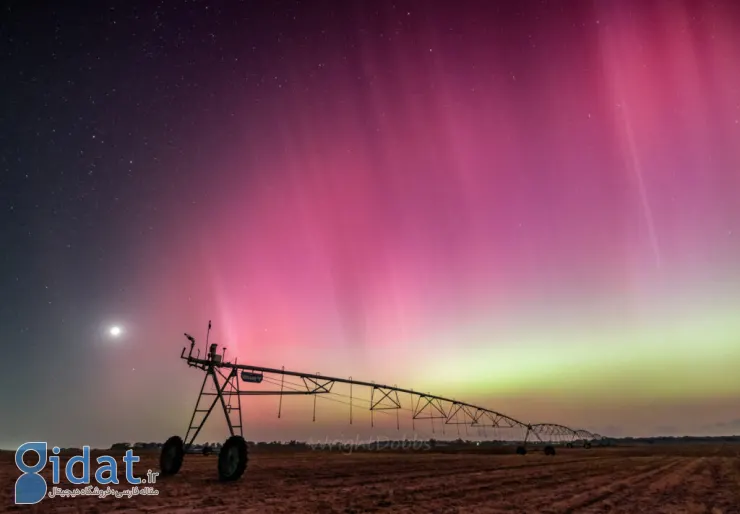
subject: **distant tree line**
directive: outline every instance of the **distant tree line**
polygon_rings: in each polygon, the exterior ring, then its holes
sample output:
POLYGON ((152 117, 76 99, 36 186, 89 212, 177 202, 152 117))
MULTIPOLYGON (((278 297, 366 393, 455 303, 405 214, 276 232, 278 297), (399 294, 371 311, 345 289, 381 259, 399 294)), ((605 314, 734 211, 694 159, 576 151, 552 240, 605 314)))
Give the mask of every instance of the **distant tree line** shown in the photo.
MULTIPOLYGON (((639 437, 607 438, 601 441, 597 441, 594 443, 612 446, 623 444, 678 444, 695 443, 740 442, 740 434, 730 436, 673 436, 639 437)), ((481 441, 459 439, 443 440, 431 439, 419 441, 427 444, 426 448, 451 447, 479 447, 508 446, 520 443, 516 441, 492 440, 481 441)), ((314 443, 295 440, 288 441, 247 441, 248 446, 255 447, 283 447, 297 449, 330 449, 334 446, 342 446, 339 442, 314 443)), ((163 443, 149 442, 140 442, 132 443, 120 442, 112 445, 109 449, 123 451, 130 449, 139 449, 146 450, 161 449, 163 443)), ((364 448, 387 447, 394 444, 402 446, 411 442, 407 440, 372 440, 367 442, 351 443, 356 448, 364 448)), ((220 449, 221 443, 207 443, 193 445, 192 450, 198 450, 207 446, 216 449, 220 449)))

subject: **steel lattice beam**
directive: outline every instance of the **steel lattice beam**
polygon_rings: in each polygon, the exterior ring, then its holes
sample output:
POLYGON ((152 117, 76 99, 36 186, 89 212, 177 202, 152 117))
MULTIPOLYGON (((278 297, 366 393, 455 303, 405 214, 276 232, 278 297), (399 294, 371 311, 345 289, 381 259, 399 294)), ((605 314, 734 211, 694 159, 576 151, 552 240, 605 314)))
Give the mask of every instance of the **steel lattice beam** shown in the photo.
MULTIPOLYGON (((213 344, 206 358, 192 356, 195 340, 186 334, 191 343, 189 355, 185 355, 186 348, 182 349, 181 357, 190 366, 206 371, 206 378, 201 389, 201 395, 212 395, 216 396, 202 421, 196 426, 191 422, 191 431, 196 431, 191 438, 185 437, 189 447, 216 403, 220 401, 228 418, 232 409, 230 397, 245 395, 286 395, 293 394, 314 395, 314 422, 316 410, 315 401, 318 395, 331 393, 335 384, 340 383, 352 386, 362 386, 370 388, 370 411, 397 410, 397 416, 402 407, 400 395, 409 395, 411 399, 412 420, 430 420, 443 419, 445 424, 478 428, 521 429, 526 431, 525 443, 532 437, 541 443, 556 442, 571 443, 582 440, 584 444, 607 439, 583 429, 575 429, 555 423, 528 424, 497 411, 444 397, 388 385, 293 371, 221 361, 221 355, 216 355, 213 344), (265 374, 280 377, 280 390, 240 390, 237 369, 248 376, 246 381, 261 383, 265 374), (285 390, 284 383, 285 376, 299 378, 304 387, 296 390, 285 390), (208 376, 212 377, 217 393, 208 393, 203 391, 208 376), (224 381, 223 385, 219 384, 217 373, 224 381), (229 370, 227 374, 222 373, 222 369, 229 370)), ((232 436, 236 427, 241 434, 241 404, 232 408, 239 410, 239 425, 228 423, 232 436)), ((196 403, 196 412, 201 412, 196 403)), ((268 382, 276 383, 274 379, 268 382)))

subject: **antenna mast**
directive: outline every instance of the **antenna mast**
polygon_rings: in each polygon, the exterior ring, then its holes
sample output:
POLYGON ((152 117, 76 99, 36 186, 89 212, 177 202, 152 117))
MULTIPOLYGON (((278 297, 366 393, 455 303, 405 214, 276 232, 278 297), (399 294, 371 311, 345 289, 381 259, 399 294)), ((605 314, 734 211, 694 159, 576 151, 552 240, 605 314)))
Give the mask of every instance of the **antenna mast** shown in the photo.
POLYGON ((211 329, 211 320, 209 320, 207 334, 205 346, 205 350, 204 355, 208 355, 208 345, 209 337, 211 329))

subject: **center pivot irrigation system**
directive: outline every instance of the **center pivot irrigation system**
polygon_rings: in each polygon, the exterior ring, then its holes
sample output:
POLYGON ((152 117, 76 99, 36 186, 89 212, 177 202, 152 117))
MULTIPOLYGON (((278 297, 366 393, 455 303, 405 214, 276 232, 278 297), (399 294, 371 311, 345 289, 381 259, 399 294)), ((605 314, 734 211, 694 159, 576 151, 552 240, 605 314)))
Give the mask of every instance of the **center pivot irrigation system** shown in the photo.
MULTIPOLYGON (((412 424, 421 420, 430 421, 433 433, 435 420, 441 421, 443 433, 445 425, 455 425, 459 436, 460 425, 480 431, 515 431, 524 435, 510 440, 519 441, 515 453, 522 455, 527 454, 527 445, 543 447, 544 455, 555 455, 555 445, 590 447, 594 443, 599 444, 606 439, 595 433, 550 423, 525 423, 496 411, 451 399, 399 387, 341 378, 242 364, 225 361, 226 347, 220 355, 216 344, 208 344, 211 327, 209 320, 205 356, 201 358, 199 349, 194 357, 195 338, 188 334, 184 334, 190 342, 189 353, 185 355, 187 347, 182 348, 181 357, 190 366, 204 371, 205 375, 185 437, 171 436, 163 446, 160 458, 161 475, 175 475, 180 470, 185 454, 189 452, 206 421, 217 404, 222 407, 230 434, 218 455, 218 474, 221 481, 232 481, 240 478, 246 468, 248 460, 248 449, 243 433, 241 395, 280 395, 278 418, 282 409, 282 395, 314 395, 313 421, 316 419, 316 399, 320 396, 342 397, 345 401, 335 400, 349 405, 349 418, 352 425, 352 409, 358 401, 368 404, 373 427, 375 413, 389 414, 395 410, 397 428, 400 429, 400 410, 410 411, 412 424), (269 390, 252 389, 241 390, 240 380, 249 384, 269 384, 276 388, 269 390), (369 398, 353 396, 353 387, 369 388, 369 398), (331 391, 336 384, 349 384, 349 395, 331 391), (402 407, 401 397, 409 398, 410 408, 402 407), (210 378, 214 392, 205 390, 210 378)), ((204 454, 211 449, 206 446, 204 454)))

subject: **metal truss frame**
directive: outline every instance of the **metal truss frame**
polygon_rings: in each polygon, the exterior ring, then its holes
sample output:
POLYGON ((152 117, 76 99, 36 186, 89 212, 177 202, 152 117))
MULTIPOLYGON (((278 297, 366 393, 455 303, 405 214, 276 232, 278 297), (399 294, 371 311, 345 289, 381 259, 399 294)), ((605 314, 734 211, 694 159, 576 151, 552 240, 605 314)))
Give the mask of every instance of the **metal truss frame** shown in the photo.
POLYGON ((193 357, 195 340, 191 335, 184 334, 191 341, 189 354, 185 356, 186 348, 182 348, 181 357, 190 366, 206 372, 184 440, 186 452, 194 443, 203 426, 217 404, 221 404, 231 436, 243 434, 241 395, 280 395, 279 418, 282 410, 282 395, 314 395, 313 420, 316 421, 316 400, 319 395, 331 393, 335 383, 350 384, 350 425, 352 421, 352 407, 353 387, 358 386, 370 388, 370 398, 371 426, 374 426, 374 412, 396 410, 397 426, 400 430, 401 396, 410 396, 412 425, 421 420, 430 420, 434 432, 434 420, 443 420, 442 426, 451 425, 464 428, 522 429, 525 433, 522 444, 562 444, 570 447, 579 444, 586 447, 605 438, 589 431, 552 423, 526 423, 497 411, 444 397, 383 384, 320 375, 238 363, 225 361, 225 347, 222 355, 216 354, 216 345, 212 345, 205 358, 200 358, 200 351, 193 357), (251 382, 262 383, 265 378, 268 384, 280 385, 280 389, 270 390, 241 389, 238 371, 242 371, 242 379, 251 382), (285 387, 285 377, 298 377, 303 387, 285 387), (212 397, 208 408, 201 407, 205 397, 212 397), (214 392, 205 390, 210 377, 214 392))

